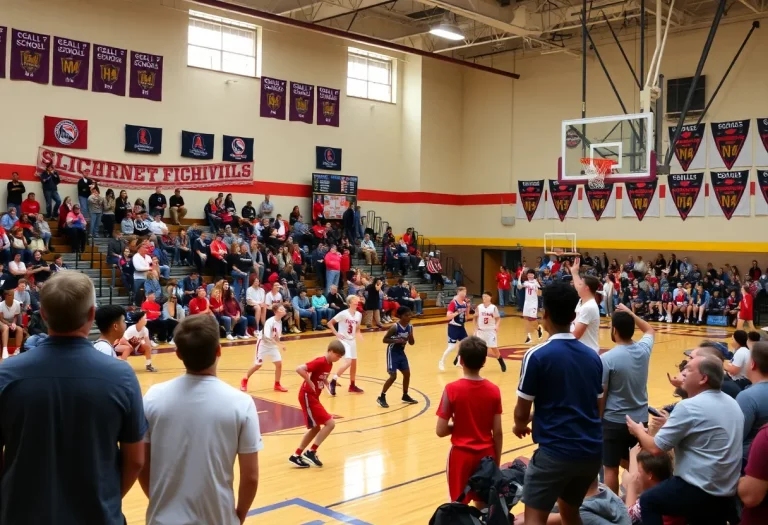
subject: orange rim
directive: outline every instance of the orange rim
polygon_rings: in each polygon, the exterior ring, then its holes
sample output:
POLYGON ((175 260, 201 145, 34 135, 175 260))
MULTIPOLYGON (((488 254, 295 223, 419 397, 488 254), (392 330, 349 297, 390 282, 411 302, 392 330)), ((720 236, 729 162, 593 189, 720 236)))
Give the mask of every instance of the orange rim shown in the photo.
POLYGON ((598 173, 605 174, 609 174, 613 166, 617 164, 617 161, 611 159, 593 158, 581 158, 582 165, 587 166, 593 165, 598 173))

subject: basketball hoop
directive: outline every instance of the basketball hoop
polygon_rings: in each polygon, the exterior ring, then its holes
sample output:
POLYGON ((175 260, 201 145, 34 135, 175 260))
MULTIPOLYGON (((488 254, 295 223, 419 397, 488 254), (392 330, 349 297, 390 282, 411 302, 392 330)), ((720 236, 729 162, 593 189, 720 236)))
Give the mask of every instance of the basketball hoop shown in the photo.
POLYGON ((595 158, 581 158, 581 163, 583 167, 584 173, 588 178, 588 185, 590 189, 601 189, 605 187, 604 179, 607 174, 610 174, 613 167, 617 162, 611 159, 595 158))

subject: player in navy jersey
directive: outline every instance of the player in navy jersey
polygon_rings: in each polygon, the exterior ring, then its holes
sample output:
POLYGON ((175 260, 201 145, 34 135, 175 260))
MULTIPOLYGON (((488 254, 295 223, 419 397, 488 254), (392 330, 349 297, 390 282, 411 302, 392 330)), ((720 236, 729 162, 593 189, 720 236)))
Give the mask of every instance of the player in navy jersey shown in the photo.
POLYGON ((403 392, 402 401, 409 404, 419 403, 408 395, 410 377, 409 363, 405 352, 406 344, 414 345, 413 327, 410 323, 412 312, 408 307, 400 307, 397 311, 398 322, 389 329, 382 340, 387 346, 387 370, 389 377, 383 387, 381 395, 377 399, 377 403, 383 408, 389 408, 386 399, 386 392, 396 380, 398 370, 403 374, 403 392))
MULTIPOLYGON (((465 327, 465 323, 469 312, 469 305, 466 296, 466 287, 458 287, 456 297, 449 303, 446 316, 449 320, 448 325, 448 347, 444 352, 439 362, 439 370, 444 371, 445 367, 444 362, 446 358, 462 340, 468 337, 465 327)), ((454 361, 454 366, 459 366, 458 357, 454 361)))

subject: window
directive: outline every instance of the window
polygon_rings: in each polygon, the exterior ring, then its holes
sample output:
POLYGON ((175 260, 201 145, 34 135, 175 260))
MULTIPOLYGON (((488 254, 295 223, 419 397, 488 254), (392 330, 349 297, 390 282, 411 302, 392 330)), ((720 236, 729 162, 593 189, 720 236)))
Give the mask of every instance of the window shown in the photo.
POLYGON ((348 48, 348 69, 347 96, 357 97, 386 102, 395 103, 394 84, 394 59, 386 56, 355 48, 348 48))
POLYGON ((256 34, 257 26, 196 11, 190 11, 188 34, 188 66, 197 67, 252 77, 256 77, 256 34))

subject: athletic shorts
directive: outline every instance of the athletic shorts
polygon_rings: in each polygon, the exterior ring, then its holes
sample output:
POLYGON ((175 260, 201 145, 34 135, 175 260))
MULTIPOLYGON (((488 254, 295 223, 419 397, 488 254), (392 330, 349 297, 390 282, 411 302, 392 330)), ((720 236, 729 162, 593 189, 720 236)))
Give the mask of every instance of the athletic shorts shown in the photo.
POLYGON ((492 348, 498 348, 497 338, 497 334, 495 330, 478 330, 476 335, 486 343, 487 347, 492 348))
POLYGON ((460 326, 448 324, 448 344, 454 344, 468 337, 466 330, 464 326, 460 326))
POLYGON ((282 361, 281 353, 279 348, 265 344, 260 338, 256 345, 256 354, 254 364, 261 364, 266 361, 273 362, 273 363, 282 361))
POLYGON ((309 429, 326 424, 332 417, 325 409, 318 398, 300 390, 299 395, 299 402, 303 414, 306 427, 309 429))
POLYGON ((626 423, 617 423, 603 420, 603 466, 615 468, 620 466, 621 459, 629 461, 629 450, 638 443, 637 439, 629 433, 626 423))
MULTIPOLYGON (((448 482, 449 493, 451 501, 456 501, 460 496, 466 487, 469 479, 475 472, 481 460, 487 456, 495 457, 495 450, 492 445, 486 449, 478 451, 474 451, 455 447, 451 447, 447 461, 447 467, 446 471, 448 482)), ((478 497, 474 492, 470 491, 462 501, 468 503, 473 500, 480 501, 478 497)))
POLYGON ((404 351, 392 351, 387 349, 386 353, 387 361, 387 372, 390 374, 394 373, 398 371, 404 372, 409 370, 409 364, 408 359, 404 351))
POLYGON ((345 353, 344 358, 353 359, 357 359, 356 340, 340 340, 345 348, 345 353))
POLYGON ((580 507, 590 486, 596 479, 601 467, 601 459, 577 461, 568 461, 550 455, 538 448, 533 454, 525 474, 523 490, 523 501, 525 505, 535 509, 549 512, 560 497, 574 508, 580 507))
POLYGON ((538 316, 538 305, 533 305, 525 304, 523 310, 523 316, 529 320, 536 320, 538 316))

